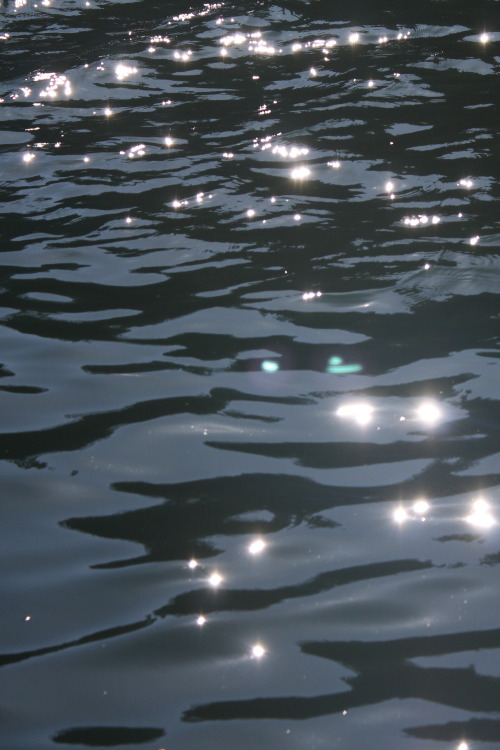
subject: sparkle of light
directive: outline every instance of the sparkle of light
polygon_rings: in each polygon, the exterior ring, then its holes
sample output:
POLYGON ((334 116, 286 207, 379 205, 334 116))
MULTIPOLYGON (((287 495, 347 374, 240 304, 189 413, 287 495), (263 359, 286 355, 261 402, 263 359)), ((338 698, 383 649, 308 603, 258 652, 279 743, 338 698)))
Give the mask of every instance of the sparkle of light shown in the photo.
POLYGON ((127 65, 123 63, 118 63, 115 67, 115 75, 118 80, 124 80, 132 75, 137 73, 137 68, 127 65))
POLYGON ((212 587, 216 588, 222 583, 223 579, 221 575, 217 572, 215 572, 209 577, 208 581, 209 583, 212 587))
POLYGON ((305 166, 300 166, 293 169, 291 173, 292 179, 297 180, 303 180, 309 177, 311 173, 309 168, 305 166))
POLYGON ((425 401, 419 406, 417 410, 417 417, 427 424, 434 424, 440 420, 442 416, 442 412, 438 406, 432 402, 425 401))
POLYGON ((168 136, 166 138, 165 136, 164 142, 167 147, 171 147, 174 143, 174 139, 172 137, 168 136))
POLYGON ((479 240, 480 239, 478 235, 471 237, 469 242, 471 246, 474 246, 478 244, 479 240))
POLYGON ((495 524, 495 520, 490 511, 490 506, 488 502, 483 499, 478 499, 473 503, 471 514, 465 519, 469 524, 478 528, 490 528, 495 524))
POLYGON ((407 520, 408 519, 408 515, 405 509, 401 507, 399 507, 394 511, 393 515, 393 519, 396 523, 401 524, 407 520))
POLYGON ((483 32, 480 36, 480 42, 483 44, 489 43, 488 42, 490 38, 489 35, 485 32, 483 32))
POLYGON ((252 648, 252 656, 257 659, 261 659, 266 653, 266 649, 260 644, 255 644, 252 648))
POLYGON ((198 567, 198 563, 196 559, 192 558, 188 563, 188 565, 189 569, 193 570, 197 568, 198 567))
POLYGON ((201 627, 206 623, 206 618, 202 615, 201 615, 197 618, 196 623, 197 625, 201 627))
POLYGON ((413 505, 413 510, 417 515, 424 516, 425 514, 429 509, 429 504, 426 500, 422 499, 421 500, 417 500, 413 505))
POLYGON ((259 554, 265 549, 266 545, 263 539, 259 538, 251 543, 248 548, 249 553, 253 555, 259 554))
POLYGON ((358 32, 354 32, 349 35, 349 41, 351 44, 355 44, 359 42, 360 38, 360 36, 358 32))
POLYGON ((372 421, 373 415, 373 407, 365 402, 359 402, 357 403, 347 404, 338 408, 336 412, 336 415, 342 418, 350 418, 360 425, 367 425, 372 421))

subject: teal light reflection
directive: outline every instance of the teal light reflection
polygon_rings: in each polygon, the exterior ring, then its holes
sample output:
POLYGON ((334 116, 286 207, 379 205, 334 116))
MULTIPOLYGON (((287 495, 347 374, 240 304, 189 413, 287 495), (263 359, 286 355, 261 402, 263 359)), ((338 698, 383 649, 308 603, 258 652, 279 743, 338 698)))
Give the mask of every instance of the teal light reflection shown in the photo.
POLYGON ((265 372, 272 373, 277 372, 279 369, 279 365, 277 362, 269 360, 264 360, 261 365, 261 369, 265 372))
POLYGON ((326 371, 331 374, 350 374, 359 372, 362 370, 362 366, 358 364, 343 364, 342 358, 337 356, 332 356, 328 361, 328 365, 326 371))

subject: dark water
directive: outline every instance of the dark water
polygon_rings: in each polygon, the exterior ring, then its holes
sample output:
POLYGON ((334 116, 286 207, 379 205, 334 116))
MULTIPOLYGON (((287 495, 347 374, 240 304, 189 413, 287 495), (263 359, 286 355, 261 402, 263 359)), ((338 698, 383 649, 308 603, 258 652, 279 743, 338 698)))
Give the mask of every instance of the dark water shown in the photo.
POLYGON ((497 0, 400 2, 262 1, 251 3, 109 2, 8 0, 1 9, 1 83, 1 512, 0 746, 6 750, 124 746, 154 750, 287 749, 459 750, 500 747, 500 634, 498 590, 500 499, 500 190, 499 177, 500 5, 497 0))

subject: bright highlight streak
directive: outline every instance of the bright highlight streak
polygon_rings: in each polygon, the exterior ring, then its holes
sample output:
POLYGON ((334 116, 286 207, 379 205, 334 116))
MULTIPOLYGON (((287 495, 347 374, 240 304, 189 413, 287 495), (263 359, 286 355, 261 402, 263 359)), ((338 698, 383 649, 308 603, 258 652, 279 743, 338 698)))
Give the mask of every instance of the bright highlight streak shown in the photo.
POLYGON ((259 554, 265 549, 266 545, 263 539, 260 538, 255 540, 249 545, 248 550, 250 554, 255 555, 259 554))
POLYGON ((489 42, 489 35, 485 32, 483 32, 480 36, 480 42, 483 44, 485 44, 489 42))
POLYGON ((172 137, 168 136, 164 139, 165 144, 167 147, 171 147, 174 143, 174 139, 172 137))
POLYGON ((339 407, 336 412, 336 415, 342 418, 351 418, 360 425, 367 425, 372 421, 373 409, 369 404, 360 402, 339 407))
POLYGON ((354 32, 349 35, 349 42, 352 44, 359 42, 360 38, 360 36, 358 32, 354 32))
POLYGON ((206 623, 206 618, 202 615, 201 615, 197 618, 196 623, 197 625, 201 627, 206 623))

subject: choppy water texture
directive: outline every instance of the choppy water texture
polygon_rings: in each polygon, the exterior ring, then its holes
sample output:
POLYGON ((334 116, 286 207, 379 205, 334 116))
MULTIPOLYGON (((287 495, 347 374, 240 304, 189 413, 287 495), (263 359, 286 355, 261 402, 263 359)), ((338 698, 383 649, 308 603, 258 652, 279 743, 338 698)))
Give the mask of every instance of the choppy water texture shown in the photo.
POLYGON ((150 750, 277 749, 492 750, 500 745, 498 568, 500 553, 499 333, 500 329, 499 137, 500 5, 498 1, 349 2, 324 0, 238 3, 54 0, 5 0, 1 10, 1 291, 0 368, 1 548, 0 745, 7 750, 125 746, 150 750))

